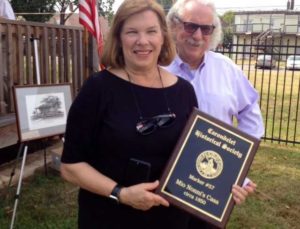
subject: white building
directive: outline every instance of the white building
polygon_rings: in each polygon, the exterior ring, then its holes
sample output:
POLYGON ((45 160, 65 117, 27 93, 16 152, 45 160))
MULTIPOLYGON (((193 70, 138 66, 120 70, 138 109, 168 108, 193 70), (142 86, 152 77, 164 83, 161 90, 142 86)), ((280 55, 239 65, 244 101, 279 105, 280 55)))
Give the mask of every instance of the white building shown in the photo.
POLYGON ((234 51, 240 52, 242 48, 246 53, 265 53, 279 56, 277 57, 284 60, 288 54, 300 54, 300 11, 283 10, 281 11, 276 10, 274 11, 247 11, 235 12, 234 24, 233 33, 234 31, 233 44, 239 44, 239 47, 234 51))

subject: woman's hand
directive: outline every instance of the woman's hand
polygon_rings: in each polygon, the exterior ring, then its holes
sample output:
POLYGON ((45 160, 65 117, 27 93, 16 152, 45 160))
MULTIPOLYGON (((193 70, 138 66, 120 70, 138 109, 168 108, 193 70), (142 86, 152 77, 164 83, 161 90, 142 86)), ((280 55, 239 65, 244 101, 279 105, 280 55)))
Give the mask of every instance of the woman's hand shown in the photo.
POLYGON ((158 181, 154 181, 156 182, 143 183, 127 187, 122 188, 120 194, 120 202, 124 204, 128 205, 136 209, 145 210, 143 211, 148 210, 154 206, 157 206, 162 205, 166 207, 170 206, 169 205, 168 201, 167 201, 162 197, 152 192, 158 187, 159 183, 158 181))
POLYGON ((232 191, 233 197, 234 200, 237 205, 242 204, 244 202, 248 195, 254 193, 255 190, 257 185, 253 182, 250 179, 246 186, 241 187, 237 185, 233 185, 232 191))

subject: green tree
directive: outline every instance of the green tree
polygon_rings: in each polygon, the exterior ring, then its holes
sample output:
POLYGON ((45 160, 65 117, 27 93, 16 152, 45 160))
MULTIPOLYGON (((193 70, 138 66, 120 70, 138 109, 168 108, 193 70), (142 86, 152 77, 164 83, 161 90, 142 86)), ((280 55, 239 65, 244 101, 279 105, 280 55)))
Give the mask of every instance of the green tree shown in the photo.
POLYGON ((226 48, 231 49, 232 44, 233 40, 233 32, 234 18, 234 14, 232 11, 228 11, 222 15, 221 18, 223 29, 224 38, 223 39, 223 46, 226 48))
POLYGON ((98 12, 109 21, 109 24, 112 20, 113 16, 113 11, 112 7, 115 1, 116 0, 98 0, 98 12))
POLYGON ((25 19, 29 21, 44 22, 48 21, 53 15, 55 12, 55 1, 57 0, 11 0, 11 4, 13 8, 15 13, 26 13, 22 15, 25 19))
POLYGON ((56 0, 56 9, 57 7, 59 14, 60 12, 60 24, 62 25, 66 24, 65 23, 68 19, 78 8, 78 0, 56 0), (67 13, 67 11, 69 8, 70 13, 67 13))
MULTIPOLYGON (((65 23, 68 19, 74 12, 78 10, 79 5, 78 4, 78 0, 55 0, 56 2, 56 9, 57 7, 59 14, 60 12, 60 24, 62 25, 66 24, 65 23), (67 12, 68 8, 69 10, 67 14, 67 12)), ((97 0, 98 8, 98 13, 102 16, 104 17, 110 22, 113 16, 113 12, 112 8, 114 1, 115 0, 97 0)))
POLYGON ((172 5, 174 1, 175 0, 157 0, 157 2, 161 4, 163 7, 166 13, 168 12, 172 5))

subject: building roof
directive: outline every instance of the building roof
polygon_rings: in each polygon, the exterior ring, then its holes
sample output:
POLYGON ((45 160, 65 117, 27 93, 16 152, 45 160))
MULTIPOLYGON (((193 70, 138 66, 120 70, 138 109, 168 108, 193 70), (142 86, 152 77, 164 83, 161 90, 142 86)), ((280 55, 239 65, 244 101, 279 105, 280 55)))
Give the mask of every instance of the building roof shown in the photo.
POLYGON ((281 14, 296 15, 300 15, 300 11, 288 10, 254 10, 252 11, 234 11, 232 12, 236 15, 251 14, 281 14))

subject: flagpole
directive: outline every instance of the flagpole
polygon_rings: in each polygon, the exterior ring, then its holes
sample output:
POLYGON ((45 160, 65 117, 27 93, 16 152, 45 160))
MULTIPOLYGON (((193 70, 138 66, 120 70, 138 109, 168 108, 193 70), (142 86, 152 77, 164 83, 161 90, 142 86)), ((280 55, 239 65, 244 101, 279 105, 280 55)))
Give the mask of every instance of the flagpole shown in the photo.
MULTIPOLYGON (((100 71, 104 69, 104 68, 101 63, 101 55, 102 55, 101 51, 101 47, 99 47, 100 43, 99 44, 97 40, 97 44, 98 48, 97 46, 98 62, 98 71, 100 71)), ((100 24, 99 27, 100 36, 102 36, 103 35, 101 31, 102 26, 101 25, 101 15, 99 10, 98 12, 99 7, 97 6, 99 6, 99 2, 96 0, 96 8, 98 13, 99 11, 98 16, 98 23, 100 24)), ((103 40, 103 37, 100 39, 103 40)))
MULTIPOLYGON (((102 70, 101 69, 101 57, 99 52, 99 48, 98 44, 99 45, 97 41, 96 44, 97 42, 97 47, 98 61, 98 71, 102 70)), ((99 4, 97 0, 96 1, 96 7, 97 11, 95 12, 98 12, 98 22, 100 25, 100 18, 101 16, 98 10, 99 8, 98 9, 99 4)), ((101 28, 101 26, 98 27, 101 28)))
POLYGON ((88 46, 89 48, 88 38, 89 34, 87 29, 88 28, 84 27, 83 39, 84 47, 84 61, 85 65, 84 74, 84 79, 87 79, 89 75, 89 71, 88 54, 88 46))
POLYGON ((103 38, 101 33, 101 29, 98 12, 98 4, 97 0, 79 0, 79 22, 83 25, 85 29, 84 36, 84 44, 86 48, 85 54, 86 58, 89 57, 93 59, 93 63, 87 63, 89 73, 87 75, 92 72, 101 70, 101 59, 103 42, 103 38), (95 49, 94 39, 93 41, 94 36, 98 47, 98 49, 95 49), (88 34, 93 34, 89 38, 88 34))

